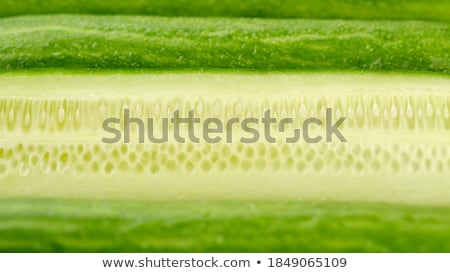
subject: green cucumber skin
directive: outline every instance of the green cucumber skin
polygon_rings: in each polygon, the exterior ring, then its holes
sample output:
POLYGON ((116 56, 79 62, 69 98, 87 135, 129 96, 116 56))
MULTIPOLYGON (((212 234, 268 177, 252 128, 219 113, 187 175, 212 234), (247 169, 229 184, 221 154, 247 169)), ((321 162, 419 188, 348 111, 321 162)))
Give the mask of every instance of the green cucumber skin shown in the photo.
POLYGON ((339 1, 331 0, 286 0, 282 1, 274 0, 253 0, 249 1, 231 0, 199 0, 195 1, 189 0, 154 0, 150 1, 142 0, 129 1, 113 0, 108 1, 102 0, 68 0, 64 1, 52 0, 41 1, 29 0, 1 0, 0 5, 0 16, 11 16, 27 14, 71 13, 86 14, 121 14, 175 16, 201 16, 250 17, 273 18, 300 18, 323 19, 349 19, 372 20, 377 19, 450 21, 448 14, 450 7, 450 2, 443 0, 380 0, 375 1, 357 0, 343 0, 339 1))
POLYGON ((0 19, 1 38, 0 43, 0 70, 43 68, 86 69, 224 69, 277 70, 356 70, 389 71, 426 71, 446 73, 450 70, 450 46, 448 42, 450 37, 449 25, 445 23, 405 22, 379 21, 375 22, 330 20, 304 20, 200 18, 181 18, 122 16, 56 15, 52 16, 29 16, 0 19))
POLYGON ((385 204, 318 202, 293 202, 185 201, 153 202, 31 199, 9 199, 0 201, 0 252, 218 252, 417 252, 449 252, 450 227, 450 208, 385 204))

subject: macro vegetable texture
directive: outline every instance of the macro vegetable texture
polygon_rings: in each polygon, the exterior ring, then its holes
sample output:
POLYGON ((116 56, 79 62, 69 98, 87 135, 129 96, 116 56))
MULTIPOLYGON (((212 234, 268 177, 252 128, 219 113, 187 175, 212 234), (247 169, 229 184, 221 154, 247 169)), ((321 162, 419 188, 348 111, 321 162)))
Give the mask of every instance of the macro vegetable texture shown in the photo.
MULTIPOLYGON (((450 203, 450 83, 449 2, 440 0, 428 1, 328 1, 220 1, 136 1, 126 4, 122 1, 0 1, 0 192, 0 251, 66 252, 71 251, 142 252, 146 251, 191 252, 321 252, 439 252, 448 251, 449 227, 447 216, 450 203), (213 143, 178 143, 171 137, 166 143, 139 142, 138 126, 130 126, 131 143, 124 143, 124 108, 136 119, 154 118, 153 130, 159 137, 164 131, 160 119, 172 116, 177 109, 183 118, 191 111, 200 119, 217 118, 224 123, 231 118, 261 118, 267 109, 278 119, 294 118, 288 129, 301 128, 306 119, 313 117, 323 121, 345 119, 339 129, 347 141, 334 137, 329 142, 307 143, 301 139, 294 143, 285 143, 283 137, 271 144, 262 137, 265 127, 260 123, 254 126, 262 134, 256 143, 244 144, 239 139, 248 135, 237 127, 225 127, 223 139, 228 131, 234 141, 213 143), (103 124, 107 118, 121 119, 116 128, 122 137, 114 143, 103 143, 102 138, 111 136, 103 124)), ((311 126, 310 134, 324 136, 324 126, 311 126)), ((277 126, 268 129, 273 136, 282 136, 277 126)), ((181 134, 185 136, 191 132, 182 126, 181 134)), ((169 126, 169 136, 175 129, 169 126)))

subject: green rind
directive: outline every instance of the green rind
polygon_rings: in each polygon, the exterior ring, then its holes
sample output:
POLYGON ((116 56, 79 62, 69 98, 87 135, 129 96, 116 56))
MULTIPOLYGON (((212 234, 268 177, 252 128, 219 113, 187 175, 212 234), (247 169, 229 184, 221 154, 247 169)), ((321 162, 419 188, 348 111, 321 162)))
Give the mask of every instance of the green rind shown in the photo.
POLYGON ((42 68, 82 69, 86 68, 101 69, 237 69, 270 70, 351 70, 392 71, 426 71, 448 73, 450 66, 449 45, 450 32, 448 24, 440 23, 378 21, 374 22, 329 20, 281 20, 259 19, 193 18, 59 15, 55 16, 37 16, 0 19, 1 38, 0 47, 0 70, 42 68))
POLYGON ((74 200, 0 200, 0 251, 5 252, 450 252, 450 230, 449 207, 423 207, 388 204, 307 202, 225 202, 221 201, 137 202, 125 202, 74 200))
POLYGON ((353 19, 370 20, 377 19, 449 21, 448 11, 450 10, 450 2, 443 0, 379 0, 375 1, 355 0, 318 0, 253 0, 249 1, 231 0, 170 0, 154 0, 150 1, 142 0, 129 1, 113 0, 68 0, 64 1, 50 0, 43 1, 29 0, 1 0, 0 5, 0 16, 11 16, 27 14, 71 13, 96 14, 123 14, 146 15, 179 16, 208 16, 245 17, 280 18, 304 18, 327 19, 353 19))

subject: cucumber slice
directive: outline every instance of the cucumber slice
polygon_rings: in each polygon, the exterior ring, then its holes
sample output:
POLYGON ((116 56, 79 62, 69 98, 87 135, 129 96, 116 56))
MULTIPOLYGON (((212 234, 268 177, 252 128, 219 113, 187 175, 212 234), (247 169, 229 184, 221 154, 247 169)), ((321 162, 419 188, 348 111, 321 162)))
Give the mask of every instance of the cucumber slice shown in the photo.
MULTIPOLYGON (((449 132, 450 80, 445 76, 336 73, 188 73, 145 73, 65 74, 25 74, 0 75, 0 82, 6 95, 0 97, 1 132, 0 142, 1 196, 104 198, 161 200, 192 199, 222 199, 335 200, 399 202, 423 204, 449 204, 450 146, 449 132), (237 127, 233 128, 232 143, 226 143, 226 128, 221 135, 222 141, 218 143, 206 143, 198 126, 194 129, 201 142, 197 144, 189 140, 187 127, 179 127, 186 143, 179 143, 172 137, 165 143, 157 144, 145 137, 144 143, 138 143, 138 126, 130 126, 131 143, 126 144, 123 136, 116 144, 101 143, 102 138, 111 136, 102 126, 105 119, 115 117, 123 120, 123 109, 129 109, 131 116, 142 119, 145 125, 144 134, 148 129, 147 118, 155 118, 154 135, 162 136, 161 118, 172 118, 174 110, 180 110, 180 117, 186 117, 191 109, 202 122, 207 118, 216 117, 225 123, 232 118, 262 117, 265 110, 269 109, 278 118, 290 117, 294 119, 291 128, 302 128, 303 121, 311 116, 326 121, 325 108, 331 108, 333 121, 343 116, 347 118, 340 129, 347 142, 334 137, 331 142, 307 143, 301 138, 295 143, 285 143, 285 139, 293 134, 281 135, 277 124, 271 127, 272 136, 280 136, 273 144, 263 138, 264 128, 261 122, 254 127, 261 133, 258 142, 251 144, 240 143, 240 138, 247 134, 237 127)), ((317 126, 312 135, 324 135, 323 127, 317 126)), ((173 127, 169 127, 168 135, 173 137, 173 127)))

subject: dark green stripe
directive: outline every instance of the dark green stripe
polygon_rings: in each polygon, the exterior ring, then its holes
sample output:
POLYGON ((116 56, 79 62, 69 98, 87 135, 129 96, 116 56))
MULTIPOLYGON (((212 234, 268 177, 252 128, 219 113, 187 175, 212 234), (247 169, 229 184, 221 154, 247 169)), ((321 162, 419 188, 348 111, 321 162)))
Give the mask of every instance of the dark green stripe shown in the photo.
POLYGON ((321 0, 220 0, 135 0, 131 1, 115 0, 27 0, 0 0, 0 16, 9 16, 27 14, 72 13, 95 14, 123 14, 146 15, 179 16, 216 16, 239 17, 286 18, 335 19, 359 19, 363 20, 380 19, 413 20, 425 20, 450 21, 449 13, 450 7, 450 1, 444 0, 321 0))
POLYGON ((307 20, 196 18, 180 18, 125 16, 93 16, 60 15, 54 16, 19 17, 0 20, 0 69, 35 68, 64 68, 75 69, 79 68, 130 69, 142 68, 163 69, 211 69, 300 70, 354 70, 431 71, 448 73, 450 66, 450 32, 448 24, 440 23, 375 21, 307 20))
POLYGON ((193 201, 164 202, 63 200, 0 200, 0 251, 5 252, 450 252, 450 229, 449 208, 408 206, 391 204, 343 203, 323 202, 242 202, 220 201, 197 202, 193 201))

